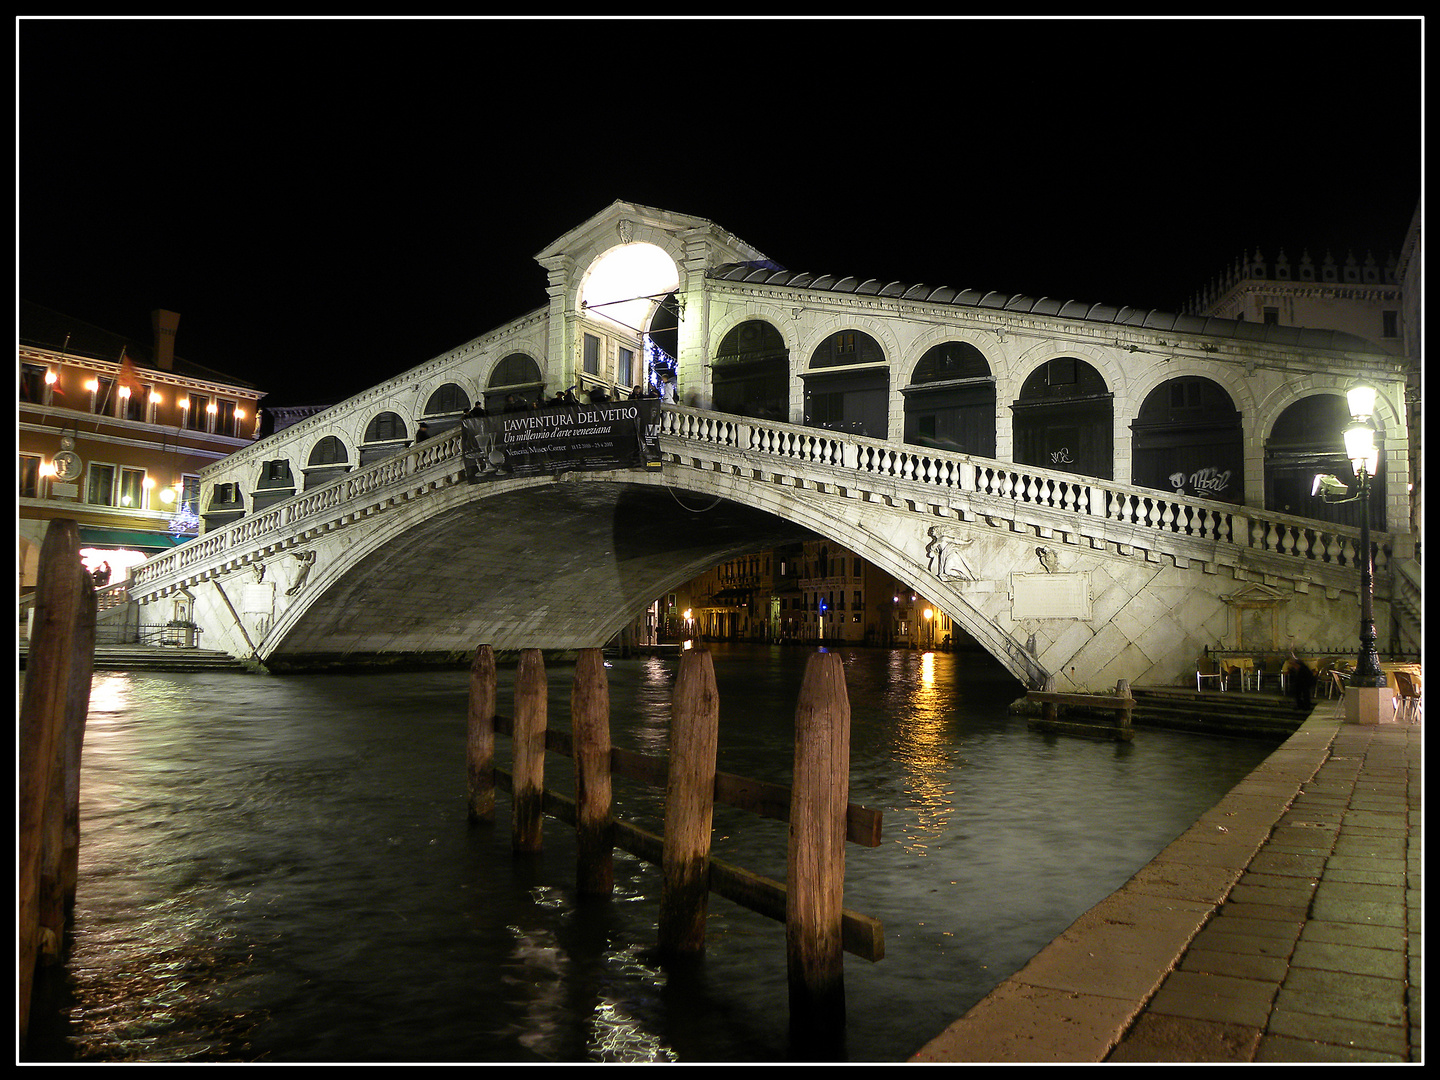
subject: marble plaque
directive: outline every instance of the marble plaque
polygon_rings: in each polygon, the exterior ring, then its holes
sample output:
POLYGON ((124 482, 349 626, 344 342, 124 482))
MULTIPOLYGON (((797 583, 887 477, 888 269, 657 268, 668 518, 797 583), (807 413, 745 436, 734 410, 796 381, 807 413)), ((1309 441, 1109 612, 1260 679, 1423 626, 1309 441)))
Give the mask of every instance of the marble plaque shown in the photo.
POLYGON ((1089 619, 1091 615, 1091 602, 1088 572, 1072 573, 1012 574, 1012 617, 1017 620, 1026 619, 1089 619))

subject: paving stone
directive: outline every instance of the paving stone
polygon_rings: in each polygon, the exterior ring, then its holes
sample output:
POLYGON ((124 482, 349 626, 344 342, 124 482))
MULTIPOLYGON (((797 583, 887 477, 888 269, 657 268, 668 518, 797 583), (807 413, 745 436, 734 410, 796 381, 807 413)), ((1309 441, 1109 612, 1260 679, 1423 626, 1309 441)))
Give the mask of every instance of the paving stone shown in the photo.
POLYGON ((1404 927, 1406 923, 1405 908, 1383 903, 1367 903, 1343 899, 1317 898, 1313 906, 1314 917, 1330 921, 1354 923, 1360 925, 1374 925, 1404 927))
POLYGON ((1297 1039, 1285 1036, 1263 1036, 1253 1061, 1260 1063, 1338 1062, 1385 1062, 1402 1061, 1406 1059, 1377 1052, 1343 1047, 1329 1043, 1297 1039))
POLYGON ((1146 1007, 1147 1013, 1160 1014, 1260 1027, 1267 1022, 1272 1002, 1279 987, 1274 983, 1210 974, 1176 970, 1167 979, 1146 1007))
POLYGON ((1331 1044, 1348 1050, 1371 1051, 1391 1055, 1405 1055, 1409 1030, 1403 1025, 1372 1024, 1361 1021, 1296 1012, 1279 1006, 1272 1013, 1266 1034, 1331 1044))
POLYGON ((1302 968, 1312 968, 1374 976, 1387 979, 1404 980, 1407 974, 1405 954, 1394 950, 1361 947, 1349 944, 1300 940, 1290 958, 1290 965, 1302 968))
POLYGON ((1385 949, 1402 952, 1406 949, 1406 935, 1404 927, 1394 926, 1360 925, 1316 918, 1306 922, 1298 935, 1299 940, 1348 945, 1376 949, 1385 949))
POLYGON ((1184 970, 1271 982, 1279 986, 1287 973, 1289 965, 1286 958, 1247 949, 1230 950, 1223 948, 1223 938, 1212 939, 1213 948, 1203 948, 1193 944, 1186 952, 1180 966, 1184 970))
POLYGON ((1112 1062, 1245 1062, 1251 1061, 1262 1035, 1259 1029, 1241 1025, 1146 1013, 1105 1060, 1112 1062))
POLYGON ((1267 849, 1262 851, 1250 862, 1250 870, 1267 874, 1312 878, 1319 878, 1327 866, 1324 855, 1278 852, 1267 849))
POLYGON ((1275 1001, 1276 1006, 1314 1015, 1360 1020, 1371 1023, 1401 1025, 1405 1020, 1407 1011, 1404 1004, 1405 986, 1403 982, 1345 973, 1296 968, 1292 968, 1275 1001))

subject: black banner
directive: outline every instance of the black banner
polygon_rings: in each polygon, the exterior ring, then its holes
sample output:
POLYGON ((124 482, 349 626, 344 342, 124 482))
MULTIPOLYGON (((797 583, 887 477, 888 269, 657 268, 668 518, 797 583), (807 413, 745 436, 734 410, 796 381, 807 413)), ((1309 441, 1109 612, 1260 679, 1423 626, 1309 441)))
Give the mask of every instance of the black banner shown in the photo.
POLYGON ((658 436, 661 401, 653 397, 585 405, 555 405, 483 416, 466 416, 462 422, 462 448, 467 478, 471 483, 500 477, 559 473, 565 471, 660 467, 658 436))

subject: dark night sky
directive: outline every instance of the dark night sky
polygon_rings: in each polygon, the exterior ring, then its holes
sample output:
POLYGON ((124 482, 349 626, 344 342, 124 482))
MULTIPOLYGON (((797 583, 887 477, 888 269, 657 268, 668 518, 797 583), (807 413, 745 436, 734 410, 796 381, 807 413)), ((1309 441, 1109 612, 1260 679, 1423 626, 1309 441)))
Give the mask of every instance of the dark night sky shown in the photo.
POLYGON ((540 306, 546 297, 534 253, 617 198, 708 218, 788 268, 1175 310, 1246 248, 1397 254, 1420 194, 1423 24, 1413 20, 615 20, 565 20, 86 20, 18 22, 18 296, 147 342, 152 308, 180 311, 177 353, 268 389, 272 405, 336 401, 540 306))

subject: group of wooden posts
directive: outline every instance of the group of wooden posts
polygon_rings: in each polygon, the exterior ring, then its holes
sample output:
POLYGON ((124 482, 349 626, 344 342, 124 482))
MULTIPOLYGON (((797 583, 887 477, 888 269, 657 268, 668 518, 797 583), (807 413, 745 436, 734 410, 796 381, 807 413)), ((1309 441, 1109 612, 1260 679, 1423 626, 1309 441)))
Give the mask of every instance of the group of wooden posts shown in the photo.
POLYGON ((547 680, 539 649, 522 650, 515 679, 513 720, 496 716, 496 663, 490 646, 479 647, 471 669, 467 750, 469 814, 472 820, 492 821, 497 787, 512 795, 512 848, 518 853, 541 849, 543 813, 575 826, 578 893, 594 897, 611 893, 615 847, 662 867, 658 944, 661 955, 678 960, 703 952, 709 892, 785 924, 791 1030, 807 1035, 844 1028, 843 951, 874 961, 883 958, 883 928, 878 920, 843 909, 844 842, 878 846, 881 812, 848 804, 850 710, 840 656, 819 651, 809 658, 797 706, 793 778, 789 788, 716 771, 719 707, 711 654, 700 650, 682 652, 673 692, 668 761, 610 745, 608 684, 600 649, 583 649, 577 658, 571 700, 571 734, 547 728, 547 680), (712 817, 716 801, 788 823, 787 880, 782 884, 710 857, 712 817), (619 819, 612 812, 612 778, 618 775, 665 788, 663 837, 619 819), (574 759, 575 797, 572 801, 543 787, 546 750, 574 759), (495 733, 512 738, 512 771, 508 775, 495 766, 495 733))
POLYGON ((80 758, 90 694, 96 623, 96 600, 93 582, 80 561, 78 524, 73 520, 57 519, 49 524, 40 557, 19 725, 18 843, 19 1031, 22 1046, 26 1038, 38 963, 57 961, 62 954, 75 899, 78 871, 80 758))

